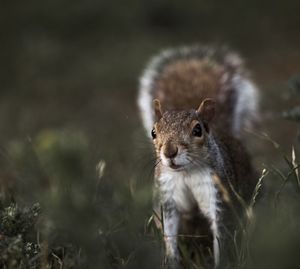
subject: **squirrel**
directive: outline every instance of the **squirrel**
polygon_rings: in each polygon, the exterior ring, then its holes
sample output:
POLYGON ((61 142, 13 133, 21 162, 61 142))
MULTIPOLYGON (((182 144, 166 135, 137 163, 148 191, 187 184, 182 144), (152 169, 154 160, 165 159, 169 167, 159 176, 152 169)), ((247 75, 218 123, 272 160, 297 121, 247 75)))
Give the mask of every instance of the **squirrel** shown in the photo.
POLYGON ((200 242, 205 253, 214 253, 209 264, 213 267, 217 267, 220 263, 226 235, 226 230, 233 222, 235 207, 238 212, 242 211, 241 199, 246 202, 250 200, 256 184, 255 173, 249 156, 242 142, 243 130, 251 127, 257 118, 258 96, 257 88, 249 78, 239 55, 224 47, 215 48, 210 46, 193 46, 165 50, 151 60, 141 77, 138 100, 138 104, 145 129, 152 140, 156 154, 155 175, 155 187, 158 198, 155 210, 161 210, 165 248, 166 263, 171 268, 179 268, 182 264, 182 258, 179 249, 179 235, 207 235, 207 239, 200 242))

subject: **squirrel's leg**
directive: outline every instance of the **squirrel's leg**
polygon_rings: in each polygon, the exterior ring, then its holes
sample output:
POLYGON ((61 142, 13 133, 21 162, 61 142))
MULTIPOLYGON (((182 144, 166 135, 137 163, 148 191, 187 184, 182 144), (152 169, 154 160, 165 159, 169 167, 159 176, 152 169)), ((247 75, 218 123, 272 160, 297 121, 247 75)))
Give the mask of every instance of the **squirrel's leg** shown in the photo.
POLYGON ((215 268, 219 265, 220 259, 220 254, 219 237, 219 233, 216 218, 216 214, 215 214, 212 212, 203 212, 206 216, 210 222, 210 228, 212 233, 213 239, 212 245, 213 249, 214 264, 214 268, 215 268))
POLYGON ((210 223, 210 229, 212 233, 213 237, 213 241, 212 243, 215 268, 219 263, 220 258, 219 237, 219 233, 217 221, 217 193, 212 180, 209 174, 205 175, 204 173, 202 180, 203 181, 200 185, 196 184, 192 190, 196 199, 199 208, 204 215, 210 223))
POLYGON ((214 260, 215 268, 219 263, 220 259, 219 246, 219 237, 218 232, 217 225, 216 221, 213 221, 211 225, 211 229, 213 234, 213 248, 214 256, 214 260))
POLYGON ((165 246, 165 251, 166 251, 165 255, 167 268, 177 268, 179 267, 180 259, 180 255, 178 249, 178 232, 180 216, 175 206, 174 202, 167 202, 162 206, 163 212, 163 227, 165 246))

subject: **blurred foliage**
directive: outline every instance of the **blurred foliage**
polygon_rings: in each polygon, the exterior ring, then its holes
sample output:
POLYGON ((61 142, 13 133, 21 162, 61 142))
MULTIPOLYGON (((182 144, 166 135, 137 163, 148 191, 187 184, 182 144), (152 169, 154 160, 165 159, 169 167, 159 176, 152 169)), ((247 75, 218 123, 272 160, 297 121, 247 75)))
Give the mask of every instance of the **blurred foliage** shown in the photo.
MULTIPOLYGON (((299 69, 299 0, 282 1, 236 0, 225 1, 135 0, 125 2, 89 0, 85 1, 55 0, 3 1, 1 3, 0 16, 0 83, 0 195, 1 199, 0 268, 159 268, 162 253, 160 232, 148 221, 152 214, 151 205, 152 167, 150 147, 144 137, 137 114, 136 103, 137 78, 149 57, 164 47, 201 42, 229 43, 244 54, 252 66, 256 76, 264 83, 262 93, 266 95, 261 105, 270 108, 272 113, 267 127, 272 137, 280 138, 279 144, 289 148, 293 137, 290 127, 272 112, 283 110, 279 81, 299 69)), ((280 169, 281 173, 289 173, 290 165, 282 161, 283 150, 276 153, 252 142, 251 149, 261 148, 255 156, 260 159, 258 171, 263 161, 271 172, 265 180, 267 198, 256 204, 255 212, 257 220, 237 244, 238 268, 258 268, 265 258, 279 268, 286 259, 293 265, 297 255, 292 256, 297 249, 299 234, 297 228, 298 188, 293 176, 288 179, 277 199, 277 206, 273 208, 274 196, 284 181, 272 167, 280 169), (243 246, 249 242, 251 252, 243 246), (257 262, 252 267, 250 261, 257 262)), ((297 94, 294 89, 287 100, 289 106, 297 94)), ((291 110, 288 114, 295 118, 299 112, 291 110)))
POLYGON ((300 76, 298 75, 299 76, 294 76, 290 79, 288 85, 289 83, 290 91, 294 94, 300 94, 300 76))
POLYGON ((295 107, 286 112, 284 112, 284 116, 285 118, 297 121, 300 121, 300 107, 295 107))
MULTIPOLYGON (((295 99, 300 99, 300 76, 298 75, 299 76, 294 76, 290 79, 288 84, 289 86, 291 97, 295 99)), ((283 112, 283 117, 289 120, 300 122, 300 106, 298 105, 297 105, 283 112)), ((300 131, 298 128, 298 142, 300 145, 300 131)))
POLYGON ((51 268, 84 268, 114 268, 128 267, 136 264, 142 264, 144 268, 149 268, 159 261, 159 242, 153 242, 153 237, 145 237, 145 225, 147 217, 151 211, 151 194, 148 183, 144 186, 137 186, 123 184, 117 185, 106 178, 105 160, 101 160, 92 166, 89 153, 90 146, 86 137, 82 132, 45 130, 32 139, 22 142, 16 141, 11 142, 7 149, 7 157, 13 165, 12 174, 7 179, 13 181, 13 194, 8 194, 4 189, 1 195, 3 203, 1 210, 0 242, 3 253, 3 268, 42 268, 46 264, 51 268), (151 265, 142 257, 151 250, 153 256, 151 265), (39 205, 24 206, 38 200, 43 211, 40 215, 39 205))
MULTIPOLYGON (((23 142, 17 141, 11 142, 7 150, 8 155, 18 175, 14 179, 14 202, 4 190, 1 195, 0 220, 0 268, 54 268, 160 268, 162 248, 162 234, 155 226, 151 211, 151 199, 150 184, 141 185, 132 183, 128 185, 124 181, 118 185, 109 181, 106 175, 109 168, 104 160, 100 160, 94 167, 94 174, 89 164, 89 143, 84 133, 67 130, 45 130, 32 139, 23 142), (32 205, 33 201, 40 202, 32 205)), ((232 240, 232 251, 237 261, 221 268, 277 268, 292 268, 297 262, 297 252, 300 248, 300 242, 298 210, 300 201, 299 165, 294 150, 290 156, 283 156, 285 165, 280 169, 274 166, 267 166, 260 183, 264 182, 264 196, 260 196, 261 186, 256 189, 251 207, 247 209, 248 217, 232 240)), ((277 154, 283 154, 280 148, 276 148, 277 154)), ((193 263, 187 268, 194 268, 193 263)))
POLYGON ((6 208, 1 204, 0 213, 0 254, 0 268, 37 268, 42 263, 38 260, 34 258, 40 253, 40 248, 34 239, 36 236, 36 232, 34 228, 39 215, 40 209, 39 205, 36 204, 29 208, 26 207, 21 209, 16 204, 12 204, 6 208))
MULTIPOLYGON (((291 78, 288 84, 289 84, 289 88, 292 96, 295 98, 300 97, 296 95, 300 95, 300 76, 295 76, 291 78)), ((300 106, 296 106, 292 108, 291 108, 283 113, 283 116, 287 119, 298 121, 300 121, 300 106)))
POLYGON ((1 226, 0 235, 0 264, 1 268, 9 269, 16 268, 24 269, 27 268, 61 268, 62 264, 66 268, 78 268, 81 263, 82 259, 78 259, 80 250, 76 249, 71 246, 64 247, 60 246, 49 249, 46 242, 40 242, 40 232, 37 221, 41 222, 40 208, 39 204, 34 204, 33 206, 20 208, 15 204, 11 204, 7 207, 0 207, 0 214, 1 219, 0 228, 1 226))

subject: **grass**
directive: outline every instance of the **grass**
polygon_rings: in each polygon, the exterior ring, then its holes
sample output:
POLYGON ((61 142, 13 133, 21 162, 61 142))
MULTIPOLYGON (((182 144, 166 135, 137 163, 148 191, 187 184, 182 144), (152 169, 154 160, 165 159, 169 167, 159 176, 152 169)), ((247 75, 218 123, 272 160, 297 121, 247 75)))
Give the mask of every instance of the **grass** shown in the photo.
MULTIPOLYGON (((18 141, 11 142, 6 152, 6 157, 12 170, 6 172, 7 178, 2 180, 1 189, 0 228, 0 268, 142 268, 160 268, 162 259, 162 232, 156 228, 151 207, 151 181, 137 182, 134 177, 128 181, 110 182, 109 177, 109 164, 103 160, 94 163, 94 168, 89 165, 88 140, 83 133, 64 131, 44 131, 31 140, 22 142, 18 141), (11 184, 8 188, 4 181, 9 179, 11 184)), ((283 169, 272 165, 265 168, 254 192, 252 201, 246 211, 247 215, 232 239, 232 251, 235 256, 235 264, 225 268, 284 268, 297 264, 295 257, 291 256, 300 247, 299 232, 300 217, 298 213, 300 199, 299 168, 294 148, 291 154, 282 158, 283 169), (262 189, 264 196, 257 200, 262 189), (284 254, 274 255, 279 252, 284 254)), ((185 258, 186 268, 201 268, 202 259, 200 255, 195 262, 185 258)), ((184 257, 189 257, 183 246, 181 250, 184 257)), ((277 154, 282 154, 281 149, 276 148, 277 154)))
POLYGON ((145 268, 150 268, 154 261, 158 262, 159 250, 154 249, 157 244, 150 236, 145 235, 144 228, 147 212, 151 211, 151 194, 150 181, 145 187, 135 186, 134 178, 128 182, 124 181, 118 185, 114 182, 110 182, 108 169, 104 167, 109 165, 103 159, 90 166, 88 139, 81 133, 65 131, 44 131, 30 141, 15 141, 10 144, 5 155, 9 162, 6 166, 12 168, 5 173, 12 173, 3 180, 1 198, 1 249, 0 268, 94 268, 99 265, 103 268, 122 268, 134 264, 145 264, 145 268), (152 253, 157 255, 151 264, 147 265, 148 260, 143 261, 143 255, 149 252, 150 248, 152 253), (7 179, 12 186, 6 187, 7 179), (38 200, 39 204, 31 205, 38 200), (29 245, 32 249, 30 253, 29 245))
MULTIPOLYGON (((135 102, 138 76, 150 56, 165 47, 200 42, 229 42, 244 54, 255 72, 255 78, 262 83, 264 97, 262 105, 272 111, 272 118, 263 122, 270 135, 286 148, 296 144, 293 134, 296 126, 294 122, 284 121, 274 112, 283 110, 282 105, 295 103, 295 96, 281 96, 282 89, 276 85, 298 69, 299 48, 298 28, 292 27, 299 19, 296 1, 288 1, 283 9, 281 4, 263 5, 249 1, 241 5, 238 1, 221 4, 200 1, 190 4, 180 1, 166 3, 138 1, 131 1, 123 5, 114 1, 86 1, 78 3, 62 0, 58 1, 30 1, 23 4, 6 1, 0 11, 1 17, 2 47, 0 51, 1 94, 0 103, 0 224, 0 268, 93 268, 160 268, 162 258, 162 234, 154 226, 152 220, 152 167, 150 146, 145 141, 138 118, 135 102)), ((258 171, 266 168, 269 173, 263 180, 264 198, 254 203, 252 220, 234 238, 234 251, 237 258, 236 268, 297 268, 299 247, 299 189, 292 166, 297 158, 284 158, 283 150, 274 150, 273 143, 256 141, 251 146, 258 171), (262 162, 268 163, 261 168, 262 162)), ((298 119, 297 109, 284 114, 287 118, 298 119)), ((299 83, 293 78, 292 85, 299 83)), ((295 95, 298 88, 293 86, 295 95)))
MULTIPOLYGON (((37 269, 50 268, 163 268, 163 233, 157 226, 154 219, 161 219, 152 210, 152 180, 153 164, 151 160, 150 146, 142 139, 136 139, 140 135, 135 133, 136 161, 132 166, 117 166, 99 156, 93 156, 90 151, 93 142, 84 132, 67 129, 44 130, 25 140, 11 140, 6 147, 1 149, 0 220, 0 268, 8 269, 15 268, 37 269), (123 168, 133 169, 123 175, 114 170, 123 168), (141 151, 146 157, 141 158, 141 151)), ((228 250, 235 259, 229 266, 225 261, 221 268, 249 269, 256 268, 297 268, 297 252, 300 248, 300 216, 298 212, 300 203, 299 164, 295 147, 286 155, 280 144, 271 139, 269 135, 262 133, 254 136, 265 143, 269 143, 273 148, 273 154, 281 158, 280 162, 265 164, 249 205, 244 205, 246 214, 232 238, 232 249, 228 250)), ((189 257, 189 251, 182 244, 180 248, 186 268, 205 268, 203 256, 199 255, 192 261, 189 257)), ((195 244, 197 252, 202 253, 195 244)))

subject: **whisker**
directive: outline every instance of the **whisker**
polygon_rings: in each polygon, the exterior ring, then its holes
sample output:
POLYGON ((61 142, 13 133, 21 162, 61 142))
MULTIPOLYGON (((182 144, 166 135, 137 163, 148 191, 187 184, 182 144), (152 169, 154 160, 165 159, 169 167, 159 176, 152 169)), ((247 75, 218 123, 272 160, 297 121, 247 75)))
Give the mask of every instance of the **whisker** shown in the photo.
POLYGON ((161 161, 160 157, 159 159, 156 159, 156 161, 154 165, 150 171, 148 175, 149 176, 147 177, 152 179, 154 175, 155 168, 158 166, 161 161))
POLYGON ((191 153, 187 156, 188 161, 192 164, 196 166, 202 166, 206 163, 203 160, 199 159, 199 155, 198 155, 191 153))

